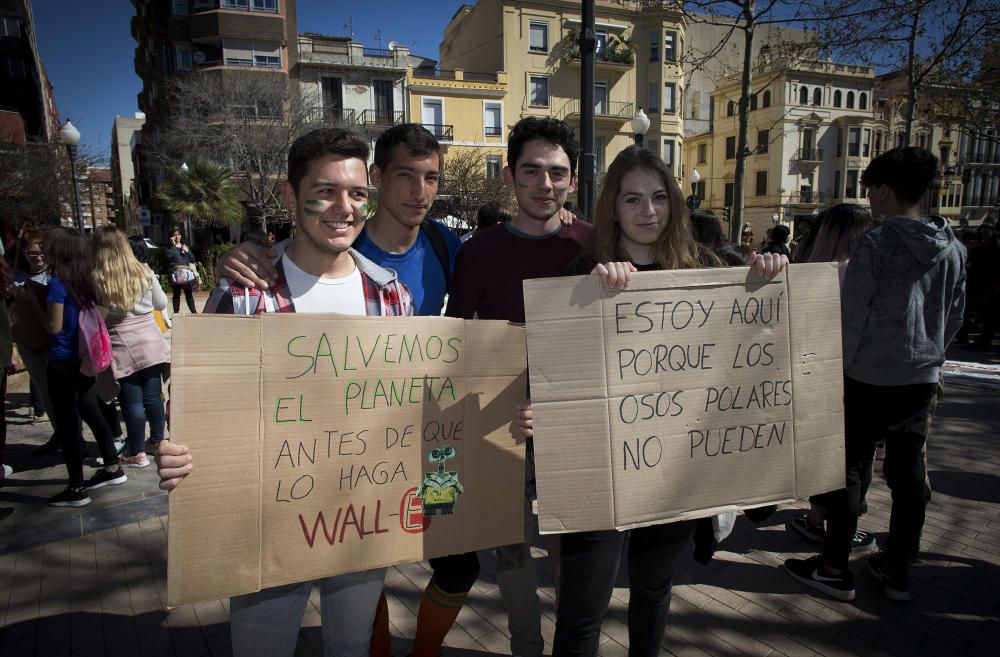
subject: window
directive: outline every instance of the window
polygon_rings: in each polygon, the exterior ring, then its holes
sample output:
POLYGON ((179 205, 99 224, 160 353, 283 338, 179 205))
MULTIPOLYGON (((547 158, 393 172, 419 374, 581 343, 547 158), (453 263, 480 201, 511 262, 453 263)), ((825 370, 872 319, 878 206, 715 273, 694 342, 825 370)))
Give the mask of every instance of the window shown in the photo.
POLYGON ((674 160, 675 144, 673 140, 669 139, 663 139, 663 162, 673 171, 674 169, 674 160))
POLYGON ((771 103, 771 92, 768 90, 764 90, 762 98, 762 107, 765 108, 770 107, 771 103))
POLYGON ((843 155, 843 143, 844 139, 843 128, 838 128, 836 134, 837 138, 836 143, 836 157, 841 158, 843 155))
POLYGON ((484 105, 484 133, 486 137, 502 137, 502 103, 486 102, 484 105))
POLYGON ((765 154, 768 152, 769 138, 769 129, 758 130, 756 153, 760 154, 765 154))
POLYGON ((189 71, 192 70, 192 52, 190 46, 179 44, 176 47, 177 70, 189 71))
POLYGON ((493 179, 499 178, 501 174, 501 156, 497 155, 486 155, 486 177, 493 179))
POLYGON ((258 67, 281 68, 281 46, 279 41, 253 41, 254 57, 254 66, 258 67))
POLYGON ((647 107, 650 112, 659 112, 659 86, 657 82, 651 82, 648 86, 648 102, 647 107))
POLYGON ((859 174, 858 170, 849 170, 847 173, 847 188, 845 193, 845 197, 851 199, 858 198, 858 189, 857 191, 859 174))
POLYGON ((222 6, 226 8, 241 8, 245 9, 249 8, 249 0, 223 0, 222 6))
POLYGON ((839 90, 835 90, 833 97, 833 106, 836 108, 841 108, 843 100, 842 99, 842 92, 839 90))
POLYGON ((736 155, 736 136, 731 136, 726 138, 725 145, 726 159, 734 159, 736 155))
POLYGON ((833 199, 839 199, 841 195, 841 170, 834 171, 834 180, 833 199))
POLYGON ((530 106, 544 107, 548 107, 549 103, 548 86, 548 78, 543 76, 529 76, 530 106))
POLYGON ((27 66, 24 58, 16 55, 0 56, 0 77, 8 77, 12 79, 27 79, 27 66))
POLYGON ((595 37, 596 41, 595 46, 595 56, 599 59, 607 59, 608 32, 605 30, 595 30, 595 37))
POLYGON ((755 196, 766 196, 767 192, 767 170, 757 171, 755 178, 755 196))
POLYGON ((877 156, 881 154, 883 134, 880 130, 875 133, 875 144, 873 156, 877 156))
POLYGON ((804 86, 800 87, 799 100, 799 105, 807 105, 809 98, 808 88, 804 86))
POLYGON ((675 83, 665 83, 664 87, 663 104, 663 113, 673 113, 676 111, 675 102, 675 95, 676 87, 675 83))
POLYGON ((181 16, 185 16, 189 14, 188 1, 186 0, 175 0, 173 4, 173 11, 174 15, 181 16))
POLYGON ((853 157, 859 156, 860 152, 860 137, 861 129, 857 127, 852 127, 848 129, 848 156, 853 157))
POLYGON ((706 198, 706 180, 700 180, 694 187, 694 191, 695 195, 702 199, 706 198))
POLYGON ((866 110, 868 102, 866 93, 862 92, 859 96, 859 110, 866 110))
POLYGON ((252 0, 252 9, 255 11, 260 11, 277 12, 277 0, 252 0))
POLYGON ((698 164, 707 163, 707 144, 698 144, 698 164))
POLYGON ((752 94, 750 98, 750 110, 753 111, 757 109, 758 103, 758 99, 757 94, 752 94))
POLYGON ((724 207, 731 207, 734 205, 735 193, 735 188, 734 183, 724 183, 724 207))
POLYGON ((595 137, 594 142, 595 170, 598 172, 604 172, 605 152, 605 139, 602 137, 595 137))
POLYGON ((444 109, 443 100, 439 98, 421 98, 421 121, 424 127, 432 133, 436 139, 441 140, 445 138, 444 109))
POLYGON ((270 101, 257 100, 256 107, 257 118, 263 118, 278 119, 282 118, 281 105, 270 101))
POLYGON ((677 50, 676 46, 677 38, 677 32, 669 30, 664 32, 664 62, 677 62, 677 50))
POLYGON ((847 95, 846 108, 849 109, 854 109, 855 95, 853 91, 848 91, 847 95))
POLYGON ((548 22, 532 21, 529 24, 529 50, 533 52, 548 52, 548 22))
POLYGON ((660 35, 659 31, 653 31, 649 33, 649 61, 654 62, 659 61, 659 47, 660 35))
POLYGON ((816 88, 813 92, 813 105, 818 106, 822 105, 822 88, 816 88))
POLYGON ((734 116, 735 112, 735 102, 731 101, 727 101, 726 110, 726 116, 729 117, 734 116))
POLYGON ((608 98, 608 86, 606 82, 600 81, 595 82, 594 95, 594 102, 595 114, 601 116, 608 115, 609 111, 608 98))
POLYGON ((871 135, 872 131, 869 129, 865 129, 863 133, 862 150, 861 155, 866 158, 870 157, 870 153, 871 135))
POLYGON ((0 17, 0 37, 21 38, 21 23, 19 19, 12 17, 0 17))

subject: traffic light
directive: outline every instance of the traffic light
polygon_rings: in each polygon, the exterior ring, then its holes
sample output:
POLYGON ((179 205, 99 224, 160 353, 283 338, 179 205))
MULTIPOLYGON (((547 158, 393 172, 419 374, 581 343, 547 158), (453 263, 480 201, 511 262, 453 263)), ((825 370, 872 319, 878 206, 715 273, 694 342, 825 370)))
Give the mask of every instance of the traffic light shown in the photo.
POLYGON ((724 219, 726 222, 730 222, 731 218, 731 208, 730 206, 726 206, 723 210, 723 215, 724 219))

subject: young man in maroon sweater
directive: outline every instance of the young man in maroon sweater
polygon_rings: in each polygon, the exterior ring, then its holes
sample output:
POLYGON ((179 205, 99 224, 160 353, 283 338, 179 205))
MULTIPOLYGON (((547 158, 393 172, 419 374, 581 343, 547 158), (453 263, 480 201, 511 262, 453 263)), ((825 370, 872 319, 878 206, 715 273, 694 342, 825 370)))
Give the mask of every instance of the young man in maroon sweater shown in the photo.
MULTIPOLYGON (((559 212, 575 184, 575 170, 580 147, 573 130, 566 123, 554 119, 529 117, 515 124, 508 139, 508 165, 503 171, 504 180, 518 198, 518 212, 511 222, 494 226, 474 235, 458 252, 446 315, 461 318, 496 319, 524 323, 525 317, 522 290, 523 279, 564 275, 573 259, 590 243, 591 225, 579 220, 567 226, 561 224, 559 212)), ((529 443, 526 483, 526 544, 497 547, 497 580, 508 615, 512 654, 522 657, 541 657, 543 649, 536 575, 529 544, 533 535, 537 537, 537 522, 531 512, 530 499, 534 497, 533 461, 529 443)), ((479 562, 475 552, 430 560, 434 573, 422 599, 418 617, 418 629, 413 648, 413 657, 435 657, 479 573, 479 562)))

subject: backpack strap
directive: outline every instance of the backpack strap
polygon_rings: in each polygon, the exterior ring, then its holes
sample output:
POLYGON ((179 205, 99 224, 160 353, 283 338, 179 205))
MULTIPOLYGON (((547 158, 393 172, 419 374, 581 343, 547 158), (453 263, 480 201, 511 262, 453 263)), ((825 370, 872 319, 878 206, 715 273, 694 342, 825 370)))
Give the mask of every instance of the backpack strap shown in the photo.
POLYGON ((453 272, 450 265, 451 259, 445 238, 441 231, 443 230, 434 220, 426 219, 420 224, 420 230, 428 239, 442 269, 444 275, 446 292, 450 288, 450 284, 453 272))

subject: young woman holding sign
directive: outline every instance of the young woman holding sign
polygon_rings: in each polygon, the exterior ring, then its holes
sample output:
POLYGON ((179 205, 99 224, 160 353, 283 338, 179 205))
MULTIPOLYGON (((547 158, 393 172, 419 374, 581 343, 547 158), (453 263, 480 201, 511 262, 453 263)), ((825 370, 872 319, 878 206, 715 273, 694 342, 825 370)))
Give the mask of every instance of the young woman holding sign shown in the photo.
MULTIPOLYGON (((624 531, 589 531, 562 535, 557 617, 552 657, 596 655, 602 619, 607 609, 617 575, 623 543, 628 542, 630 597, 628 616, 630 657, 658 656, 666 626, 675 564, 690 548, 695 521, 681 521, 624 531)), ((609 288, 626 289, 634 272, 720 266, 718 258, 694 240, 681 191, 669 169, 655 153, 633 145, 620 153, 609 168, 595 211, 592 251, 579 259, 567 274, 576 275, 591 273, 599 275, 609 288)), ((754 254, 750 263, 762 276, 773 277, 788 263, 787 256, 754 254)), ((533 436, 530 402, 518 408, 518 423, 524 436, 533 436)))

